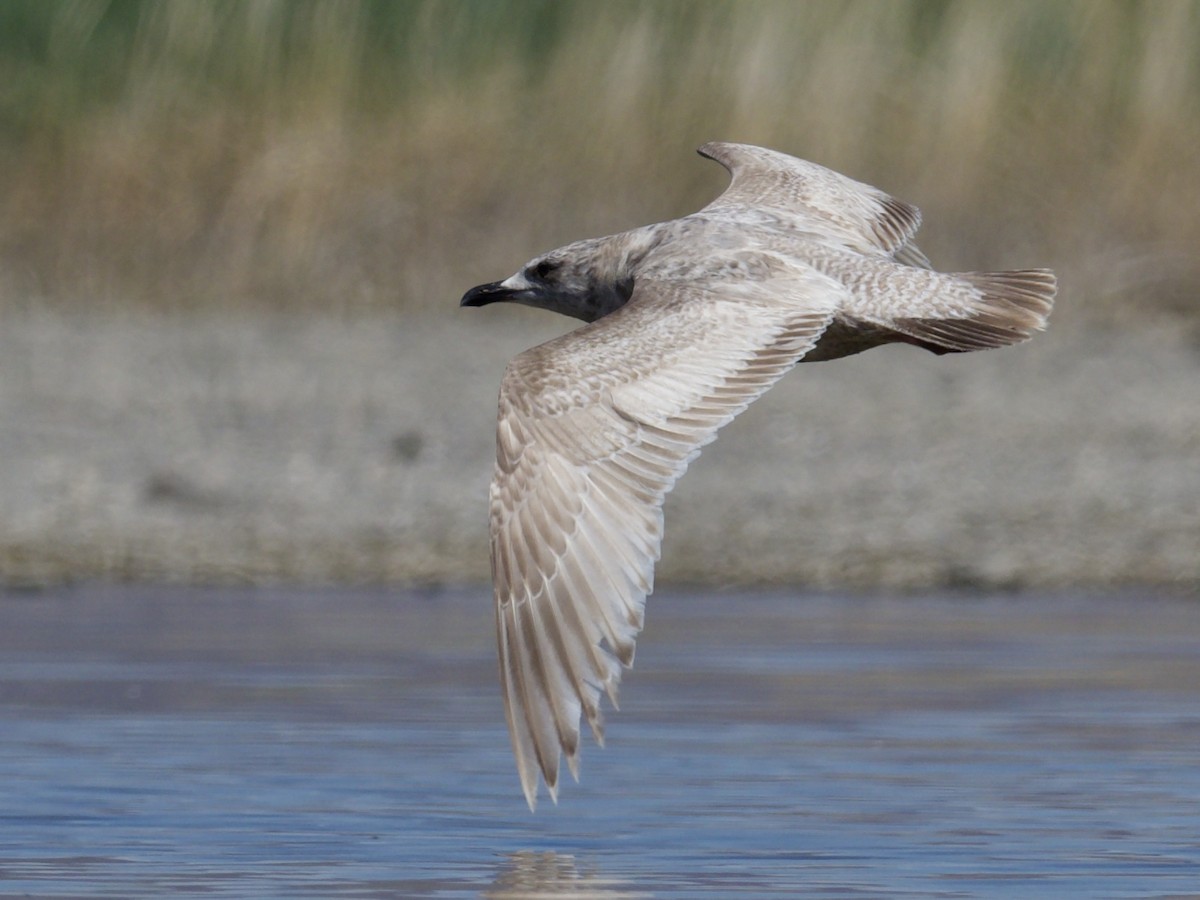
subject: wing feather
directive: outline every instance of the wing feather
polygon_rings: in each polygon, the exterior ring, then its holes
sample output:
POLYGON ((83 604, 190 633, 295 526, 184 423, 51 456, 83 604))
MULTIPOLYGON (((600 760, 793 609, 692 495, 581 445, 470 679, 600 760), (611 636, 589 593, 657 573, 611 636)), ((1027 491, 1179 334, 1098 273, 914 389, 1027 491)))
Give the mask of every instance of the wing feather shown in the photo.
POLYGON ((908 265, 929 269, 928 261, 912 241, 922 222, 919 209, 878 189, 811 162, 763 148, 736 143, 712 142, 700 147, 699 153, 722 164, 733 176, 726 191, 701 212, 735 216, 759 216, 764 212, 789 219, 800 228, 809 228, 829 239, 836 239, 849 248, 875 256, 884 255, 908 265))
POLYGON ((841 301, 839 286, 810 270, 790 270, 784 284, 741 284, 713 293, 667 281, 640 285, 626 307, 584 328, 519 355, 507 369, 500 394, 496 469, 491 492, 491 531, 500 670, 507 716, 522 786, 531 808, 535 805, 540 776, 555 799, 561 754, 577 778, 581 715, 602 744, 601 692, 616 708, 621 668, 631 666, 661 545, 663 499, 690 462, 719 429, 776 381, 814 345, 841 301))

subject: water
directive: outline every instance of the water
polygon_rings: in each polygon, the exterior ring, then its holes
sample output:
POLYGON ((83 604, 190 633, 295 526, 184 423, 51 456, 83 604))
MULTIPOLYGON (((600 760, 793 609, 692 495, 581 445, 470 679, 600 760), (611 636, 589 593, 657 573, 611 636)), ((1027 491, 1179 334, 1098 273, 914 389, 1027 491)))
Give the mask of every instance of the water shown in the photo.
POLYGON ((581 784, 565 783, 557 808, 545 799, 532 816, 519 793, 496 687, 489 593, 78 587, 0 596, 0 897, 748 897, 1200 897, 1200 601, 1160 596, 862 597, 667 591, 651 599, 648 627, 608 730, 609 748, 585 747, 581 784))

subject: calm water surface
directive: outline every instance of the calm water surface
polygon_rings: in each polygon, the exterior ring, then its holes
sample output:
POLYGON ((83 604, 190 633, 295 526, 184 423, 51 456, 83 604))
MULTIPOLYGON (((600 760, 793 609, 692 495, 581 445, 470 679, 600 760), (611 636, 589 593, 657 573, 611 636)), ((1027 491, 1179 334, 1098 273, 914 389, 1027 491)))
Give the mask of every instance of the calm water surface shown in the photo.
POLYGON ((209 897, 1200 897, 1200 598, 1138 595, 863 597, 666 591, 652 599, 637 662, 622 691, 622 712, 609 714, 608 749, 585 746, 582 784, 565 783, 557 808, 546 799, 531 816, 521 797, 499 706, 488 590, 424 592, 78 587, 0 595, 0 897, 202 896, 209 897))

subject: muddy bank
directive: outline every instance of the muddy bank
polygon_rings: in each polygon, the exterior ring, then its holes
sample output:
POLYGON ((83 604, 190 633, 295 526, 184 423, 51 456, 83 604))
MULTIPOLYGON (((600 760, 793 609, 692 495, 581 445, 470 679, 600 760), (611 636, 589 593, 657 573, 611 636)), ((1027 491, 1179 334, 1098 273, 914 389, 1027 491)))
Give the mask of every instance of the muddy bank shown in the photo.
MULTIPOLYGON (((12 584, 100 578, 194 582, 461 582, 487 579, 486 491, 491 465, 495 394, 506 359, 561 326, 533 315, 476 313, 341 320, 272 314, 85 315, 28 309, 5 314, 0 341, 0 580, 12 584)), ((1023 348, 938 359, 910 348, 884 348, 844 361, 802 366, 724 432, 670 496, 660 581, 792 583, 822 586, 1022 586, 1144 584, 1196 587, 1200 575, 1200 353, 1188 336, 1161 330, 1130 334, 1056 328, 1023 348)))

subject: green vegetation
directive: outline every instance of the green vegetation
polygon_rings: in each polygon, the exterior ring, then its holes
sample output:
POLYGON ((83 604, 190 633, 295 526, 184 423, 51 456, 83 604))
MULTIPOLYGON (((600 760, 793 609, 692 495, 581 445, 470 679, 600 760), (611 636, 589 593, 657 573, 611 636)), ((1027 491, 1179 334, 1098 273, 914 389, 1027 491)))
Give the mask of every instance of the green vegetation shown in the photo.
POLYGON ((1132 3, 1091 0, 764 2, 525 0, 59 0, 6 0, 0 4, 0 303, 141 304, 162 308, 241 303, 354 311, 375 306, 446 307, 468 285, 504 273, 544 246, 690 211, 724 184, 716 167, 689 155, 705 139, 756 142, 814 159, 920 203, 929 222, 923 244, 943 268, 1052 264, 1065 276, 1062 314, 1121 320, 1132 312, 1200 317, 1200 214, 1200 3, 1184 0, 1132 3))

